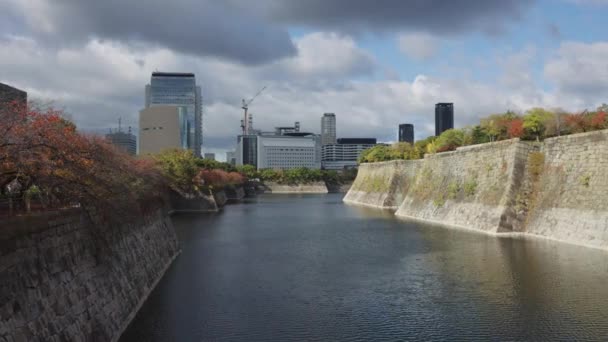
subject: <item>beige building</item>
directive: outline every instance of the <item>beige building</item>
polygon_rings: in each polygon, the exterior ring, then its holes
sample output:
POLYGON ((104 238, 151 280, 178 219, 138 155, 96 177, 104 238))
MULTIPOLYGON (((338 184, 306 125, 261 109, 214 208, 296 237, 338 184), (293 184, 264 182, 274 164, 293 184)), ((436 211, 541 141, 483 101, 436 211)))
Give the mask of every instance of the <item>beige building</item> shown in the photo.
POLYGON ((156 106, 147 108, 140 111, 139 118, 139 149, 138 154, 142 155, 149 154, 155 154, 168 149, 186 149, 188 146, 188 131, 187 108, 180 106, 168 106, 156 106))

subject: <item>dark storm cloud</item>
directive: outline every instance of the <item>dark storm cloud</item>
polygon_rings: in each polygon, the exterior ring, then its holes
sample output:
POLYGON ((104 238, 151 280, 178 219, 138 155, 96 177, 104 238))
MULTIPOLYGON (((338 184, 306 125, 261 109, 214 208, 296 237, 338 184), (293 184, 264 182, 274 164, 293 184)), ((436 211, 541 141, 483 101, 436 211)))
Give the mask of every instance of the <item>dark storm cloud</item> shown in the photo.
MULTIPOLYGON (((481 0, 331 0, 257 0, 258 8, 265 12, 267 16, 286 23, 317 27, 323 27, 345 31, 362 31, 367 32, 391 30, 422 30, 440 34, 447 34, 475 30, 482 30, 488 32, 495 32, 501 30, 503 25, 510 20, 518 19, 527 8, 536 1, 532 0, 501 0, 495 1, 481 0)), ((240 4, 240 0, 231 0, 240 4)))
POLYGON ((18 14, 30 25, 30 31, 53 43, 65 44, 83 42, 91 38, 108 39, 166 47, 177 52, 200 56, 209 56, 225 58, 247 64, 259 64, 285 57, 295 55, 297 51, 286 29, 247 14, 242 7, 238 8, 222 1, 208 0, 156 0, 140 1, 108 0, 55 0, 37 8, 30 8, 25 5, 16 5, 18 14), (50 22, 51 30, 42 29, 41 23, 36 23, 34 13, 38 14, 50 22))

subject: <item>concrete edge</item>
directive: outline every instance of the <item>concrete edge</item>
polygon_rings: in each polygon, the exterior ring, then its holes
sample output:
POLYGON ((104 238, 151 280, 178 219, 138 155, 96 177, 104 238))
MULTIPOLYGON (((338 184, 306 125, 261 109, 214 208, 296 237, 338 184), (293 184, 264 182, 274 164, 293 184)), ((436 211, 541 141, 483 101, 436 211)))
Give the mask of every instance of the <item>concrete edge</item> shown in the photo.
POLYGON ((264 193, 268 194, 325 194, 330 193, 327 191, 269 191, 264 193))
POLYGON ((117 342, 124 333, 137 314, 152 292, 156 287, 160 281, 164 276, 175 260, 182 252, 181 247, 165 265, 157 278, 153 283, 147 290, 145 294, 140 299, 136 306, 127 317, 121 328, 118 334, 110 341, 117 342))
POLYGON ((390 210, 394 212, 396 212, 397 209, 398 211, 399 206, 382 206, 371 204, 355 201, 343 199, 343 203, 351 205, 359 206, 363 207, 374 208, 384 210, 390 210))

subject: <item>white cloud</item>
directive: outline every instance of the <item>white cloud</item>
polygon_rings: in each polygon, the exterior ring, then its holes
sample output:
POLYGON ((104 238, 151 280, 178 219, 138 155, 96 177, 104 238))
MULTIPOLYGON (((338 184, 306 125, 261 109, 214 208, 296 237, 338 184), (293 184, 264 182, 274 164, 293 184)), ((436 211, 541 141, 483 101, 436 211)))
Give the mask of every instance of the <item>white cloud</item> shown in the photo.
POLYGON ((402 53, 412 59, 422 61, 434 57, 439 48, 441 40, 430 34, 421 32, 419 33, 411 33, 403 34, 398 37, 398 47, 402 53))
POLYGON ((608 42, 585 43, 575 42, 566 42, 562 43, 555 56, 545 65, 544 72, 546 79, 553 83, 557 89, 558 93, 565 96, 572 96, 584 99, 595 104, 599 104, 601 96, 605 102, 608 92, 608 42))
POLYGON ((300 121, 304 130, 319 132, 321 115, 325 112, 336 112, 339 137, 370 136, 385 141, 395 140, 398 123, 415 124, 417 139, 433 134, 434 103, 444 101, 455 102, 457 127, 473 123, 481 116, 508 109, 523 110, 535 106, 559 106, 573 110, 601 101, 606 92, 591 96, 586 92, 579 92, 577 85, 606 85, 607 44, 564 44, 545 68, 545 76, 560 90, 555 92, 542 91, 530 75, 530 65, 538 54, 533 47, 500 58, 498 65, 504 72, 500 82, 478 81, 468 76, 440 77, 430 74, 402 80, 397 77, 386 79, 369 77, 386 70, 387 66, 379 66, 372 55, 358 46, 351 38, 330 33, 312 33, 294 41, 299 50, 298 56, 260 66, 248 66, 215 58, 195 58, 161 48, 141 50, 111 41, 90 40, 85 46, 56 49, 42 45, 31 39, 16 36, 0 38, 0 59, 1 81, 26 89, 31 95, 55 99, 60 106, 66 106, 79 126, 86 129, 105 129, 115 126, 120 115, 126 125, 136 126, 138 110, 143 106, 144 88, 154 70, 195 72, 204 96, 204 134, 208 149, 217 152, 233 148, 241 119, 240 100, 251 96, 265 84, 269 89, 251 105, 255 126, 266 130, 300 121))

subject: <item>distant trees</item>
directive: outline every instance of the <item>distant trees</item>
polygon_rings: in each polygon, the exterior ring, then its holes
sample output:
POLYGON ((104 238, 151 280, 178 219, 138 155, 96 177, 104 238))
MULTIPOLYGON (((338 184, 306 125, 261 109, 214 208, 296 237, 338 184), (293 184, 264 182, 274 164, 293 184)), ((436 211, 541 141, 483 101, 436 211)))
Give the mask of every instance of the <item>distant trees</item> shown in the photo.
POLYGON ((154 156, 154 160, 171 187, 182 192, 190 194, 195 194, 201 191, 217 190, 230 185, 234 185, 243 184, 247 179, 246 173, 238 172, 236 168, 229 164, 206 159, 197 158, 190 150, 173 149, 164 151, 154 156))

